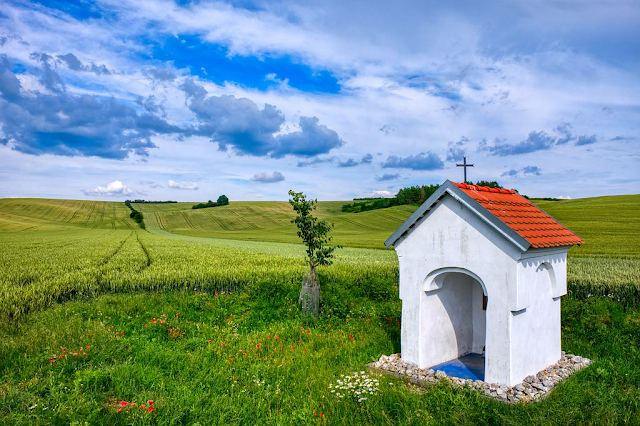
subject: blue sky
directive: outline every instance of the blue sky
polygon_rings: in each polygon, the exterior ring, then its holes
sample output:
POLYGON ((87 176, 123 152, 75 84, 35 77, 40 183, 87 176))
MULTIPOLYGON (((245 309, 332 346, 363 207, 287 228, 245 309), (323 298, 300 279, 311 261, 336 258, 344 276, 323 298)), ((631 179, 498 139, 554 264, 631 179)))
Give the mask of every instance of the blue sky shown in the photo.
POLYGON ((638 193, 640 181, 640 4, 631 1, 443 2, 406 1, 391 3, 360 1, 244 1, 226 2, 150 0, 58 1, 3 1, 0 13, 0 197, 40 197, 112 200, 138 198, 189 201, 214 199, 223 192, 234 200, 284 200, 288 189, 302 190, 319 199, 334 200, 375 195, 390 196, 403 186, 461 180, 462 171, 454 166, 464 155, 476 166, 468 172, 471 180, 494 180, 532 196, 575 197, 638 193))

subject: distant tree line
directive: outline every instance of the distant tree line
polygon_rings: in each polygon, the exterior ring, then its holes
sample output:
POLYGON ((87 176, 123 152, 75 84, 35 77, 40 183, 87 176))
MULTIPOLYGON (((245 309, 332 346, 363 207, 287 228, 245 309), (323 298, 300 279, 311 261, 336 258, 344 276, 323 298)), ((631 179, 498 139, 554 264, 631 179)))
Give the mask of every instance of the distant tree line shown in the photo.
POLYGON ((145 224, 143 220, 143 214, 139 211, 135 209, 131 206, 131 201, 126 199, 125 203, 129 208, 131 211, 130 216, 142 229, 146 229, 145 224))
POLYGON ((215 203, 214 201, 210 200, 206 203, 199 203, 192 206, 192 209, 196 209, 207 208, 211 207, 224 206, 229 204, 229 200, 227 196, 225 195, 221 195, 221 197, 220 195, 215 203))
POLYGON ((126 200, 130 203, 145 203, 152 204, 171 203, 177 203, 177 201, 149 201, 138 199, 132 201, 130 200, 126 200))
MULTIPOLYGON (((402 188, 398 192, 393 198, 369 199, 363 199, 365 201, 342 205, 342 212, 352 212, 356 213, 360 212, 409 204, 421 204, 433 194, 440 186, 436 185, 420 185, 402 188)), ((482 186, 486 186, 494 188, 502 188, 497 181, 477 181, 475 185, 482 186)), ((468 182, 468 184, 474 185, 473 182, 468 182)))

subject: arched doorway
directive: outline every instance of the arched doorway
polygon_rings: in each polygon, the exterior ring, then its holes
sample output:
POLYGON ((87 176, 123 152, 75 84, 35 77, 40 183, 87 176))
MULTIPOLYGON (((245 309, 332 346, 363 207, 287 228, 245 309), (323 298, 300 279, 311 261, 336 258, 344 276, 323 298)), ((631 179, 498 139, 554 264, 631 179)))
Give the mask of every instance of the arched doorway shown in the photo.
POLYGON ((424 313, 430 318, 430 325, 425 328, 424 346, 427 361, 434 370, 441 370, 451 376, 484 381, 486 342, 486 314, 488 306, 488 299, 482 281, 470 271, 456 268, 448 268, 436 272, 427 283, 424 313))

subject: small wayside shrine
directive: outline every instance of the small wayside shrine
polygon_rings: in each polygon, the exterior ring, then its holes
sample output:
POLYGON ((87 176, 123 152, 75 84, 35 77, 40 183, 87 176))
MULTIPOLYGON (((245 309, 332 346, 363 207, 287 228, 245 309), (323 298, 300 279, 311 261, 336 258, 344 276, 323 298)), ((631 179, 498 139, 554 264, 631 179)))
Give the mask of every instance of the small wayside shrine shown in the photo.
POLYGON ((399 260, 399 284, 402 303, 401 354, 403 361, 415 364, 420 368, 431 368, 464 378, 511 386, 557 362, 561 357, 561 338, 560 297, 566 294, 566 257, 570 246, 584 244, 583 240, 515 191, 457 183, 446 181, 384 244, 394 246, 399 260))

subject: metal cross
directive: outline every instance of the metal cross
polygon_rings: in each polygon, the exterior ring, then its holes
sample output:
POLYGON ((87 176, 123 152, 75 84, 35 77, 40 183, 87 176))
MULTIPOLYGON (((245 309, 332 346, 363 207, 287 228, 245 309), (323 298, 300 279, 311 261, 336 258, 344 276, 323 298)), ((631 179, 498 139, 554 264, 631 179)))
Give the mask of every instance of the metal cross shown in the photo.
POLYGON ((467 168, 470 167, 474 167, 474 165, 472 164, 467 164, 466 160, 466 156, 464 156, 463 159, 463 164, 456 164, 456 167, 463 167, 464 169, 464 183, 468 182, 467 181, 467 168))

